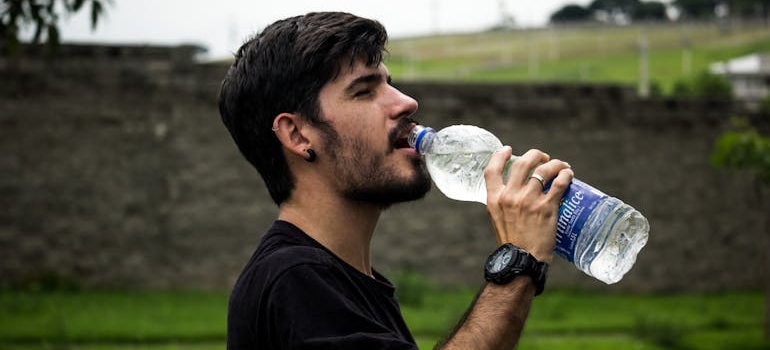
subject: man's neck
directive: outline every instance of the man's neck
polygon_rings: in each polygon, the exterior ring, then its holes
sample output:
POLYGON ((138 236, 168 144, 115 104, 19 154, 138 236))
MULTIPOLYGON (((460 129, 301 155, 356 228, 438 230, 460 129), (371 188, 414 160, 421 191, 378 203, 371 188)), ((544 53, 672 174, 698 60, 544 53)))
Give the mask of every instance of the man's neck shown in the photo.
POLYGON ((331 196, 295 196, 280 206, 279 219, 292 223, 332 252, 344 261, 366 275, 372 276, 370 248, 371 241, 381 210, 378 206, 338 198, 331 196))

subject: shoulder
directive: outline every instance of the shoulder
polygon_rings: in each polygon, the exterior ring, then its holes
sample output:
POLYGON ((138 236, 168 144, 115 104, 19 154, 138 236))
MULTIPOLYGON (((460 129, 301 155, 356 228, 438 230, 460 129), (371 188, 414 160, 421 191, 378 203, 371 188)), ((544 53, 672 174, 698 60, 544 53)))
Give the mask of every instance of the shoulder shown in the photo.
POLYGON ((297 227, 287 222, 277 220, 262 239, 259 246, 250 260, 244 268, 243 274, 270 274, 265 277, 278 277, 278 274, 303 266, 319 266, 332 265, 336 262, 331 253, 297 227))
POLYGON ((296 274, 300 275, 305 274, 311 271, 321 271, 335 268, 335 262, 333 257, 325 250, 317 247, 307 246, 285 246, 265 252, 251 260, 247 265, 242 272, 238 284, 246 283, 252 287, 258 287, 261 289, 270 289, 276 282, 287 279, 293 279, 296 274))
POLYGON ((333 262, 333 258, 329 252, 321 248, 309 246, 286 246, 274 250, 258 259, 255 263, 264 269, 267 268, 273 268, 282 270, 286 270, 305 265, 327 265, 333 262))

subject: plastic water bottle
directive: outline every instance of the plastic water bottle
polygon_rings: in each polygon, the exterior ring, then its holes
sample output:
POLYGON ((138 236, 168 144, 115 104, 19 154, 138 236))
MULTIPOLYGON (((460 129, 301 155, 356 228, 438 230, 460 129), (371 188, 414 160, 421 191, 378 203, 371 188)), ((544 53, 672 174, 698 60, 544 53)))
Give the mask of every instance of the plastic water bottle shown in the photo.
MULTIPOLYGON (((574 179, 565 193, 558 211, 557 230, 555 253, 570 262, 587 274, 608 284, 616 283, 631 269, 639 252, 647 242, 649 227, 648 221, 640 212, 616 198, 609 196, 578 179, 574 179)), ((487 130, 469 125, 456 125, 445 128, 437 132, 431 128, 419 125, 414 128, 409 136, 409 144, 423 156, 432 179, 441 192, 451 199, 479 202, 486 205, 487 192, 483 173, 493 153, 504 146, 499 139, 487 130)), ((508 176, 508 170, 517 157, 513 156, 505 166, 504 179, 508 176)))

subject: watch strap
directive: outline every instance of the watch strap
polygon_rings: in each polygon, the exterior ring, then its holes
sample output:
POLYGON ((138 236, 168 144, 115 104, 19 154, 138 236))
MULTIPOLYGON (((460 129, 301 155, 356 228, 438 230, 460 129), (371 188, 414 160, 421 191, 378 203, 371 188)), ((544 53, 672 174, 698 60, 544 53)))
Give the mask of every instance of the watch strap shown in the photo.
POLYGON ((489 258, 485 270, 485 279, 490 282, 500 285, 507 284, 519 275, 529 275, 532 279, 536 287, 536 291, 535 295, 541 294, 544 290, 548 268, 548 264, 544 262, 540 262, 533 256, 524 250, 510 243, 506 243, 496 249, 489 258), (509 249, 515 252, 514 257, 508 263, 508 265, 499 272, 493 273, 488 270, 489 260, 496 256, 499 250, 509 249))

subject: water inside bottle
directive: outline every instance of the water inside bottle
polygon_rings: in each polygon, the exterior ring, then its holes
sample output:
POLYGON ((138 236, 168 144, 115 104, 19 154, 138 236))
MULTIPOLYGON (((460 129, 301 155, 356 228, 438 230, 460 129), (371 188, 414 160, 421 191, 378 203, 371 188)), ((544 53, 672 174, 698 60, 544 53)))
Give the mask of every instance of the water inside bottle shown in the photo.
POLYGON ((442 193, 448 197, 456 200, 473 201, 486 204, 486 186, 483 174, 493 152, 503 147, 502 143, 494 135, 483 129, 469 126, 451 126, 436 133, 429 153, 425 154, 426 163, 433 181, 442 193))
POLYGON ((448 197, 456 200, 471 201, 475 201, 486 205, 486 187, 484 178, 478 174, 483 174, 484 169, 489 161, 491 155, 487 152, 480 153, 463 153, 441 154, 431 155, 426 157, 426 161, 428 169, 432 175, 432 180, 442 193, 448 197))
POLYGON ((617 283, 632 268, 639 252, 647 242, 648 237, 649 225, 647 221, 640 213, 618 199, 610 198, 594 211, 587 222, 591 223, 582 229, 587 232, 595 230, 596 235, 581 235, 575 250, 583 253, 575 258, 575 265, 584 272, 608 284, 617 283))

